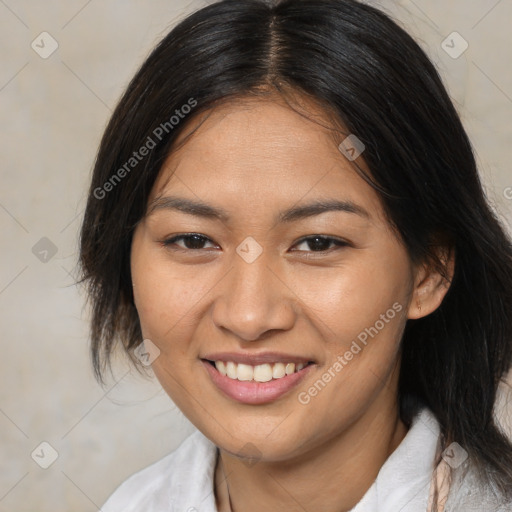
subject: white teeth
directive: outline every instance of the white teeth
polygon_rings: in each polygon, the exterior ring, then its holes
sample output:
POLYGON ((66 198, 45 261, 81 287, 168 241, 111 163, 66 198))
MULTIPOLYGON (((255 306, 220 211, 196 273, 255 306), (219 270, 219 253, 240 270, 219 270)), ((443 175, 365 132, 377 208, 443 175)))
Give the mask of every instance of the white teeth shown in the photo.
POLYGON ((286 375, 285 370, 285 365, 282 363, 275 363, 273 368, 272 377, 278 379, 276 378, 281 378, 285 376, 286 375))
POLYGON ((270 364, 263 364, 255 367, 254 370, 254 380, 258 382, 267 382, 272 380, 273 374, 272 368, 270 364))
POLYGON ((215 367, 221 374, 234 380, 245 381, 267 382, 273 379, 279 379, 292 374, 301 370, 307 365, 303 363, 296 364, 290 363, 285 364, 280 362, 272 364, 267 363, 259 365, 253 366, 241 363, 237 364, 231 361, 226 362, 220 361, 215 361, 215 367))
POLYGON ((226 376, 227 372, 225 363, 222 361, 216 361, 215 364, 216 368, 222 375, 226 376))
POLYGON ((255 373, 253 367, 249 365, 243 364, 242 365, 241 363, 237 365, 237 379, 241 381, 248 381, 253 380, 254 374, 255 373))
POLYGON ((233 362, 227 362, 226 364, 227 376, 232 379, 237 379, 237 365, 233 362))

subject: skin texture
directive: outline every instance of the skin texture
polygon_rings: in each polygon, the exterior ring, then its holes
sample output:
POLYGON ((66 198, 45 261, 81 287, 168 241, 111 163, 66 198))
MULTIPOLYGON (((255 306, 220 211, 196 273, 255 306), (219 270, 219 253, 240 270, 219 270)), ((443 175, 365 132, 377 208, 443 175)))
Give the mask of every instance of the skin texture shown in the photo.
MULTIPOLYGON (((252 99, 231 102, 216 108, 202 124, 192 118, 179 140, 196 127, 195 133, 165 161, 149 199, 172 195, 203 202, 226 211, 228 218, 219 221, 164 208, 153 210, 137 226, 132 243, 131 264, 136 304, 144 336, 158 346, 160 355, 151 366, 164 389, 192 423, 220 448, 221 457, 215 475, 217 505, 220 511, 230 510, 227 495, 228 485, 233 510, 247 512, 285 509, 290 512, 308 510, 347 511, 357 504, 376 477, 380 468, 408 431, 397 415, 397 383, 400 363, 399 346, 406 320, 427 315, 439 306, 448 288, 440 276, 426 265, 413 266, 406 250, 387 222, 378 194, 354 171, 353 164, 342 155, 328 130, 294 112, 278 98, 252 99), (252 405, 237 403, 216 388, 200 360, 205 354, 220 351, 251 352, 277 351, 309 358, 316 364, 297 387, 271 403, 252 405), (299 403, 298 393, 307 391, 366 328, 371 326, 397 302, 402 308, 334 378, 306 404, 299 403), (278 214, 285 209, 315 200, 350 200, 368 212, 368 217, 340 211, 332 211, 291 222, 279 222, 278 214), (247 236, 254 238, 264 251, 253 263, 247 263, 235 250, 247 236), (183 239, 165 247, 162 242, 178 234, 197 233, 208 238, 198 249, 189 249, 183 239), (318 234, 346 241, 344 247, 326 243, 322 252, 301 238, 318 234), (258 459, 254 465, 247 462, 250 456, 258 459)), ((364 153, 356 162, 365 170, 364 153)), ((321 116, 312 104, 309 110, 321 116)))

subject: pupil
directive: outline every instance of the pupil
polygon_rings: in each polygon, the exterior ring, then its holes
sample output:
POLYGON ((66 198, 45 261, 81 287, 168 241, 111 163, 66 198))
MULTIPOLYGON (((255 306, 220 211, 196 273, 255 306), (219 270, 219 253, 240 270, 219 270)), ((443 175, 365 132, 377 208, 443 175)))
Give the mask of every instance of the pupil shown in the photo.
POLYGON ((197 235, 190 235, 186 240, 186 244, 187 248, 192 249, 201 249, 204 244, 204 239, 201 237, 197 235))
POLYGON ((330 241, 324 238, 317 237, 310 239, 309 244, 310 248, 314 251, 320 251, 328 249, 330 242, 330 241))

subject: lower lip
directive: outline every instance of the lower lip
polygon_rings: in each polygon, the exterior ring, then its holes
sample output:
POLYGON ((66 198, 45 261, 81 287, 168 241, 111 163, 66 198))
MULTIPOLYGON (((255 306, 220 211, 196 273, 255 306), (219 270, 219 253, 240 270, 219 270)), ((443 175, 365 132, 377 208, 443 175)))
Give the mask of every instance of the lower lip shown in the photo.
POLYGON ((203 360, 202 362, 205 368, 213 382, 221 391, 229 397, 239 402, 254 405, 267 403, 276 400, 296 386, 312 369, 314 365, 310 364, 299 371, 279 379, 274 379, 267 382, 243 381, 235 380, 221 374, 213 365, 208 362, 203 360))

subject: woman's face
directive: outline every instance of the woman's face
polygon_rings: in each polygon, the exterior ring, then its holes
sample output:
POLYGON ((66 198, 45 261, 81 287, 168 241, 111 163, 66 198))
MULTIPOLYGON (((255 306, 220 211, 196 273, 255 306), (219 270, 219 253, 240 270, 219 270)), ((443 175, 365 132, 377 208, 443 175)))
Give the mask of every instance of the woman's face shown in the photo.
MULTIPOLYGON (((282 103, 254 99, 217 108, 182 147, 168 158, 151 193, 148 214, 136 228, 132 246, 131 265, 136 304, 144 335, 161 351, 152 366, 162 386, 187 417, 216 444, 231 453, 260 457, 267 460, 289 460, 341 434, 366 415, 376 416, 396 407, 396 386, 399 364, 399 343, 410 308, 416 273, 405 249, 392 232, 376 192, 356 173, 325 128, 302 117, 282 103)), ((364 168, 364 152, 356 161, 364 168)), ((187 131, 199 125, 194 119, 187 131)))

